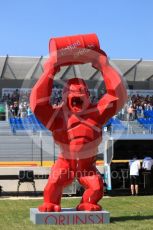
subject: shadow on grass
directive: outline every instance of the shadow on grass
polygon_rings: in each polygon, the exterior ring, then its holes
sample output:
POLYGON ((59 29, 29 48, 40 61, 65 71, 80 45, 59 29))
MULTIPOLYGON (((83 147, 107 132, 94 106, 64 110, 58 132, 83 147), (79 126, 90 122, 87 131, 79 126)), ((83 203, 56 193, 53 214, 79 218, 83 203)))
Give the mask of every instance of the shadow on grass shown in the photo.
POLYGON ((153 221, 153 215, 149 216, 139 216, 135 215, 137 216, 125 216, 115 217, 111 217, 111 221, 112 223, 116 222, 120 222, 132 220, 138 221, 143 220, 148 220, 152 219, 153 221))

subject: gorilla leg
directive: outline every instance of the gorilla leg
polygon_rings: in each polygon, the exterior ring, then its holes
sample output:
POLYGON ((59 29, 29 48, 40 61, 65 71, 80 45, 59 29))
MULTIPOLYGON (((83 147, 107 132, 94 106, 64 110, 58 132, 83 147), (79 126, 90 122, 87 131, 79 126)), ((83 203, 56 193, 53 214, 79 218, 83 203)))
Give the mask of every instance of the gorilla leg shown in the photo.
POLYGON ((59 158, 55 163, 55 164, 52 168, 51 173, 49 177, 48 182, 44 190, 44 201, 43 205, 39 206, 38 210, 43 212, 52 211, 60 211, 61 209, 60 205, 63 188, 71 183, 73 183, 72 182, 74 178, 74 174, 69 168, 69 162, 61 158, 59 158))
POLYGON ((85 211, 83 210, 92 211, 97 211, 102 209, 102 207, 96 203, 103 197, 103 181, 100 175, 95 173, 94 175, 88 176, 83 176, 78 179, 80 183, 85 189, 85 191, 83 195, 82 199, 80 203, 77 207, 77 210, 80 211, 85 211))

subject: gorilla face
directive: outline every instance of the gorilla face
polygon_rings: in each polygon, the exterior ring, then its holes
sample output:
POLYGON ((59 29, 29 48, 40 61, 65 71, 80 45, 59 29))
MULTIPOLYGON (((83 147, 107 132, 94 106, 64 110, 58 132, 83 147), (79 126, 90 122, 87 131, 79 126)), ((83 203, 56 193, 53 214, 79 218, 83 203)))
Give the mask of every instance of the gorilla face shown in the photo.
POLYGON ((67 105, 70 110, 75 113, 81 112, 85 110, 89 105, 90 104, 89 93, 87 86, 83 79, 78 78, 74 78, 69 80, 68 80, 67 84, 63 91, 63 99, 64 101, 67 105))

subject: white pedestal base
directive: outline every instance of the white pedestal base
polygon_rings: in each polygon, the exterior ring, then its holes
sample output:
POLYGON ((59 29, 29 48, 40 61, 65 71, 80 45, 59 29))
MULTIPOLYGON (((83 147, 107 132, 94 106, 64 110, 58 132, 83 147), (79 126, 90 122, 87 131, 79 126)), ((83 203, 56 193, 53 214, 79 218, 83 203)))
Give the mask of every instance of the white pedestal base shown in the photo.
POLYGON ((80 224, 106 224, 110 223, 110 213, 104 210, 100 211, 76 211, 75 209, 69 208, 65 208, 60 212, 38 212, 40 211, 36 208, 31 208, 30 211, 30 220, 35 224, 44 224, 61 225, 80 224))

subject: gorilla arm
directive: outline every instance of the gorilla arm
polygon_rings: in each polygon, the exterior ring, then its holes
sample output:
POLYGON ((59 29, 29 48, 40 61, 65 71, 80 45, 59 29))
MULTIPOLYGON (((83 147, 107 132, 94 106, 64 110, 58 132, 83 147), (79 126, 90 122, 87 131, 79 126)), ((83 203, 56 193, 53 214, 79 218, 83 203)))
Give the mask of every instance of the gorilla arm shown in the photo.
POLYGON ((54 66, 54 62, 52 57, 50 57, 44 66, 44 72, 33 88, 30 97, 30 106, 32 111, 36 116, 43 124, 45 127, 50 128, 50 121, 52 117, 55 112, 55 108, 52 107, 49 102, 50 102, 50 97, 52 90, 53 82, 53 78, 56 73, 58 70, 58 68, 54 66))
POLYGON ((127 92, 122 78, 120 75, 109 63, 106 55, 102 55, 101 57, 100 55, 99 62, 101 66, 102 72, 102 73, 104 80, 107 93, 100 99, 97 105, 97 109, 98 109, 100 115, 100 119, 103 124, 107 122, 109 118, 110 118, 116 114, 123 106, 127 99, 127 92))

